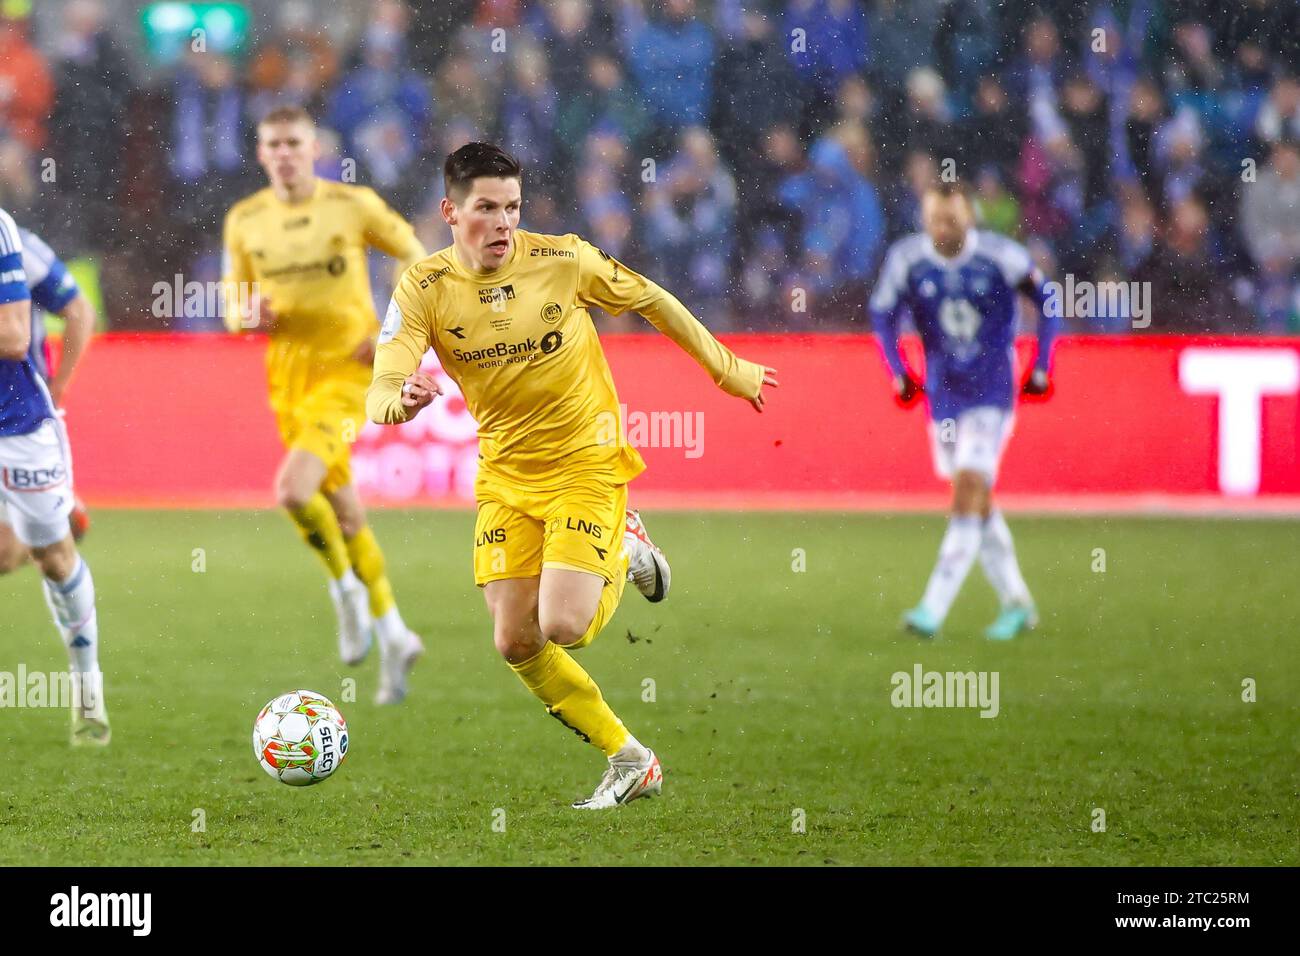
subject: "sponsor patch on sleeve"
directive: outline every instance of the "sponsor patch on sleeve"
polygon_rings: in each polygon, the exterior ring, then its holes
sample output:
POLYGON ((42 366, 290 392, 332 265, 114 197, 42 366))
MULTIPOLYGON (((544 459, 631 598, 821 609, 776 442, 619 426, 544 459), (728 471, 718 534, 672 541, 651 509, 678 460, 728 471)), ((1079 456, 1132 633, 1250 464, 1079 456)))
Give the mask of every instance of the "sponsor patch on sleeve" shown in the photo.
POLYGON ((382 324, 378 341, 381 345, 390 341, 398 334, 402 326, 403 318, 400 307, 394 298, 390 302, 384 320, 382 324))

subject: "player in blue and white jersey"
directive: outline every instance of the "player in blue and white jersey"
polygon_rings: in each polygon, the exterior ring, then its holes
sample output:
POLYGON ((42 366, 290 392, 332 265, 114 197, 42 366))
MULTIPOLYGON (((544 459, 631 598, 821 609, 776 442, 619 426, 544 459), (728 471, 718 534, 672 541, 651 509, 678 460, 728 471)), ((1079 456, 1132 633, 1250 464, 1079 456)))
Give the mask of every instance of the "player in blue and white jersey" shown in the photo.
POLYGON ((1046 297, 1043 277, 1024 248, 1008 238, 973 228, 973 211, 967 193, 957 184, 940 183, 925 192, 922 208, 924 232, 898 240, 889 250, 868 307, 899 401, 908 406, 923 394, 929 398, 931 446, 936 473, 953 483, 952 514, 938 557, 920 604, 904 614, 904 626, 927 638, 937 633, 977 555, 1001 602, 1001 612, 985 636, 1005 641, 1037 624, 1037 612, 1018 565, 1011 533, 991 498, 1000 460, 1013 423, 1016 390, 1013 349, 1021 293, 1032 299, 1040 310, 1037 359, 1021 391, 1040 396, 1049 391, 1051 346, 1060 320, 1042 310, 1046 297), (906 366, 898 346, 899 322, 905 306, 923 343, 926 370, 923 385, 906 366))
POLYGON ((69 655, 74 695, 72 710, 72 743, 106 745, 111 737, 104 703, 102 677, 98 660, 98 634, 93 579, 73 540, 68 518, 73 506, 72 468, 66 435, 53 401, 32 354, 31 295, 24 266, 22 237, 11 216, 0 208, 0 498, 16 538, 28 551, 42 574, 46 599, 69 655))
MULTIPOLYGON (((32 339, 28 354, 37 371, 46 382, 56 408, 61 406, 69 383, 93 333, 96 319, 94 306, 81 290, 63 262, 40 237, 20 226, 23 266, 32 299, 32 339), (57 315, 65 320, 60 359, 55 373, 51 376, 44 318, 45 311, 57 315)), ((30 557, 28 550, 17 539, 8 523, 6 508, 0 503, 0 574, 8 573, 23 565, 30 557)), ((89 527, 89 517, 83 504, 76 498, 70 520, 75 540, 80 541, 89 527)))

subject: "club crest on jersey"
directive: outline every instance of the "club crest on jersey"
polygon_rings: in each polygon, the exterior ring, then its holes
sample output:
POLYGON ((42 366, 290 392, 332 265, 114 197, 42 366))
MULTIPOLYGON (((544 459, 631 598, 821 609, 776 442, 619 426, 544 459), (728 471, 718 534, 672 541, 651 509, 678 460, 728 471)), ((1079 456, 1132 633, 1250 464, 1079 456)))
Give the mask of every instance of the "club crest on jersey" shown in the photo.
POLYGON ((542 309, 540 313, 542 320, 548 324, 553 324, 561 318, 563 314, 563 309, 557 302, 548 302, 542 309))
POLYGON ((515 299, 515 292, 512 285, 507 285, 479 290, 479 299, 481 304, 486 304, 501 303, 515 299))
POLYGON ((402 327, 403 317, 400 307, 394 298, 390 302, 382 324, 378 340, 380 344, 392 341, 402 327))

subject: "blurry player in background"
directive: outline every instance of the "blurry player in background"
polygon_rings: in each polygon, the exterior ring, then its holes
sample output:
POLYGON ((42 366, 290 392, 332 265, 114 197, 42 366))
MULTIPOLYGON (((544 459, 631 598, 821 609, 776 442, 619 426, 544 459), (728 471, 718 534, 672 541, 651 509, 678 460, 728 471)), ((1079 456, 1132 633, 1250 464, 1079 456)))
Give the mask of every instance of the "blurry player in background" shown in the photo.
MULTIPOLYGON (((31 344, 28 353, 39 375, 45 380, 55 407, 59 408, 80 359, 94 331, 96 317, 93 305, 80 289, 64 264, 40 238, 28 230, 20 228, 23 267, 31 298, 31 344), (50 350, 46 336, 43 311, 58 315, 66 322, 57 371, 50 377, 50 350)), ((8 522, 6 508, 0 503, 0 573, 8 573, 30 560, 30 552, 17 538, 8 522)), ((90 523, 84 505, 75 497, 69 519, 74 540, 81 541, 90 523)))
POLYGON ((372 627, 380 644, 381 676, 376 703, 396 703, 405 696, 408 670, 423 650, 419 637, 404 624, 387 577, 384 559, 352 483, 349 451, 365 420, 365 397, 378 327, 372 303, 367 264, 368 249, 377 248, 398 260, 400 270, 426 254, 410 225, 370 189, 316 178, 313 166, 320 153, 314 122, 301 108, 281 108, 270 113, 258 126, 257 156, 271 184, 233 206, 224 225, 226 326, 232 333, 250 329, 270 335, 266 360, 270 400, 287 453, 276 477, 276 498, 326 567, 339 625, 339 652, 345 664, 360 664, 372 643, 372 627))
POLYGON ((657 756, 631 735, 570 651, 588 645, 614 615, 629 577, 649 601, 663 600, 669 588, 669 567, 634 511, 627 511, 627 483, 646 467, 638 452, 622 441, 618 397, 588 308, 640 313, 704 367, 718 387, 763 409, 763 384, 776 385, 772 370, 738 358, 710 334, 675 297, 575 235, 551 236, 519 230, 522 173, 518 161, 493 144, 469 143, 446 160, 441 214, 452 230, 453 244, 410 268, 399 283, 382 328, 366 410, 373 421, 391 425, 408 421, 442 392, 436 382, 418 368, 431 346, 479 425, 480 466, 476 482, 475 575, 493 620, 495 647, 548 712, 605 754, 610 765, 591 797, 572 804, 579 809, 609 809, 662 790, 662 772, 657 756))
POLYGON ((68 521, 73 506, 72 469, 66 434, 32 352, 31 295, 24 270, 22 237, 9 214, 0 209, 0 497, 14 535, 43 574, 44 594, 69 656, 72 691, 72 744, 108 745, 111 733, 103 697, 103 680, 98 661, 98 632, 93 579, 88 567, 77 551, 68 521))
POLYGON ((890 248, 869 304, 873 322, 899 401, 908 406, 923 393, 929 398, 931 446, 936 473, 953 483, 952 515, 921 603, 904 614, 904 626, 925 638, 937 633, 977 555, 1001 602, 1001 614, 985 632, 988 639, 1008 640, 1037 624, 1037 609, 1021 574, 1008 525, 992 502, 992 491, 1003 450, 1012 428, 1015 393, 1013 350, 1020 293, 1032 298, 1039 310, 1037 359, 1021 391, 1039 396, 1048 392, 1052 343, 1059 321, 1042 309, 1046 298, 1043 277, 1024 248, 1005 237, 974 229, 971 202, 961 186, 944 182, 925 191, 922 207, 924 232, 901 239, 890 248), (922 385, 905 366, 898 345, 900 311, 906 305, 925 349, 926 380, 922 385))

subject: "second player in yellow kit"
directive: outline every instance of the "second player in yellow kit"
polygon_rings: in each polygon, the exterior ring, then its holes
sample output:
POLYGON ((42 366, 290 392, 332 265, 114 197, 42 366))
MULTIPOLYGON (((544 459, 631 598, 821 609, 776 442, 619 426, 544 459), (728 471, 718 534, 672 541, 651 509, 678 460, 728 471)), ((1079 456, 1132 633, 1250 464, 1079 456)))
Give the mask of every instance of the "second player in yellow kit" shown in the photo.
POLYGON ((313 121, 301 110, 288 109, 271 112, 258 126, 258 156, 271 185, 236 204, 225 217, 224 242, 225 318, 229 331, 257 330, 269 334, 266 362, 269 398, 287 454, 276 478, 277 498, 325 566, 338 617, 340 654, 347 664, 360 663, 377 633, 381 657, 380 703, 395 703, 404 696, 407 672, 423 647, 401 619, 385 570, 384 559, 351 482, 350 447, 364 423, 364 401, 377 328, 368 275, 368 251, 374 247, 397 259, 399 271, 425 254, 410 225, 369 188, 317 179, 312 166, 319 153, 313 121))
POLYGON ((470 143, 447 158, 442 215, 452 229, 453 245, 411 267, 400 281, 381 328, 367 412, 373 421, 390 424, 407 421, 441 393, 436 381, 418 369, 429 347, 460 389, 479 428, 479 465, 473 570, 494 620, 494 644, 528 689, 546 705, 547 711, 606 754, 610 766, 592 796, 573 804, 582 809, 608 809, 660 791, 662 780, 658 758, 631 735, 570 651, 587 645, 611 619, 629 577, 650 601, 663 600, 670 580, 667 562, 648 537, 637 513, 626 510, 628 482, 646 467, 638 453, 623 442, 617 394, 589 309, 639 313, 696 359, 720 387, 762 409, 764 384, 775 385, 772 370, 738 358, 719 343, 672 295, 575 235, 551 236, 518 230, 522 174, 515 159, 491 144, 470 143))

